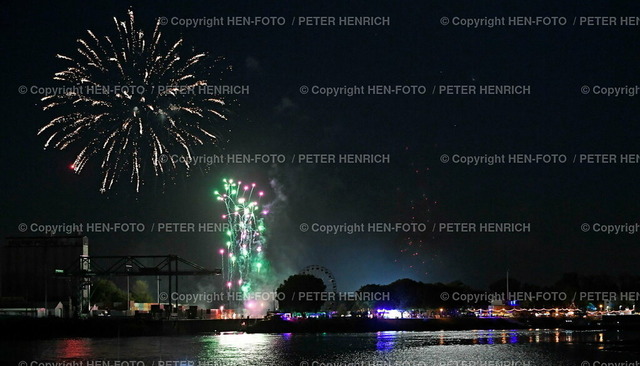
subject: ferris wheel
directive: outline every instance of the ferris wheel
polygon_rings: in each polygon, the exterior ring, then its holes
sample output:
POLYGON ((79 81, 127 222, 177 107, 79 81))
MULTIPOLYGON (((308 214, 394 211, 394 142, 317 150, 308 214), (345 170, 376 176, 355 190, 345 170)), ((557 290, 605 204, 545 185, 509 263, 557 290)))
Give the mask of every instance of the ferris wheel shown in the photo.
POLYGON ((335 278, 331 272, 325 267, 318 265, 310 265, 303 268, 298 274, 306 274, 311 275, 320 279, 325 283, 326 289, 325 291, 330 292, 337 293, 337 287, 335 278))

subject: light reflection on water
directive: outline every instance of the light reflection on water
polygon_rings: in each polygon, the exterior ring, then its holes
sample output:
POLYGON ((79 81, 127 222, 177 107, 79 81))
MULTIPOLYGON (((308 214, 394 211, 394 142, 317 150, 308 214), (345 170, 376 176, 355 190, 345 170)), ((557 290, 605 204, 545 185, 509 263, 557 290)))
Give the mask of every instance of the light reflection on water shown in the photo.
POLYGON ((532 363, 576 361, 596 359, 602 361, 634 361, 640 359, 640 355, 629 348, 611 348, 621 341, 632 342, 638 347, 640 339, 640 332, 565 331, 559 330, 477 330, 471 331, 409 332, 391 332, 336 334, 230 334, 174 337, 96 338, 62 339, 30 341, 12 341, 0 343, 0 354, 10 357, 7 361, 16 364, 20 361, 103 360, 126 360, 145 361, 146 365, 160 361, 193 361, 195 365, 203 361, 220 365, 249 365, 253 364, 298 365, 303 361, 321 363, 356 363, 381 361, 405 363, 419 361, 436 366, 440 363, 455 361, 528 361, 532 363))
POLYGON ((397 336, 398 336, 396 332, 377 332, 376 335, 377 342, 376 345, 376 350, 380 352, 388 352, 393 350, 395 341, 397 336))

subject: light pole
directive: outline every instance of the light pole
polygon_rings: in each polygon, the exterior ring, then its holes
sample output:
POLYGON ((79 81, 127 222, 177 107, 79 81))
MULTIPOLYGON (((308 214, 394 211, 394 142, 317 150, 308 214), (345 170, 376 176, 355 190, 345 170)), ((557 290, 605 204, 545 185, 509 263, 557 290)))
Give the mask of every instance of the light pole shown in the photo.
POLYGON ((157 303, 160 304, 160 293, 159 289, 160 283, 160 279, 159 275, 156 276, 157 290, 157 303))
POLYGON ((129 272, 132 267, 132 265, 128 263, 124 266, 126 267, 127 275, 127 308, 126 313, 127 317, 129 315, 130 307, 130 289, 129 272))

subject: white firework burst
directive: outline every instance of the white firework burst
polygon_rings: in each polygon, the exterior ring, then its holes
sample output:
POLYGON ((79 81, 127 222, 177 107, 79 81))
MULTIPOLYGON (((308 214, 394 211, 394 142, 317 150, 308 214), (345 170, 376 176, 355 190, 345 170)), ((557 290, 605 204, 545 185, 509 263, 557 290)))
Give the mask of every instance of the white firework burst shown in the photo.
POLYGON ((79 149, 72 167, 79 174, 92 158, 101 160, 102 177, 101 192, 111 189, 121 176, 128 174, 138 193, 143 182, 142 170, 149 166, 155 177, 182 169, 189 170, 194 146, 216 143, 215 122, 226 119, 223 98, 200 92, 205 89, 215 70, 206 53, 196 53, 182 58, 183 39, 169 43, 165 41, 158 21, 150 38, 144 32, 136 28, 133 11, 129 10, 127 21, 114 20, 117 31, 116 37, 105 36, 100 38, 88 29, 88 39, 78 39, 77 54, 73 57, 58 54, 57 58, 71 63, 65 70, 55 73, 54 80, 62 84, 64 92, 43 97, 43 109, 56 112, 56 116, 39 130, 37 134, 49 134, 44 148, 52 147, 61 150, 71 147, 79 149), (182 156, 177 162, 172 157, 182 156))

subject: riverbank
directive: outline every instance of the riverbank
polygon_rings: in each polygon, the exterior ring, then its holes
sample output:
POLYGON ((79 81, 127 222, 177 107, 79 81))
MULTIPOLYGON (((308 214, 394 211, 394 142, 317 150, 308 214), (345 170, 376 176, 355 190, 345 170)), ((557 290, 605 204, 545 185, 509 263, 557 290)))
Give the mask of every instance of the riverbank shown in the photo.
POLYGON ((80 319, 8 317, 0 319, 0 339, 14 338, 27 339, 38 339, 72 337, 122 337, 155 336, 187 335, 224 332, 231 331, 244 331, 250 325, 256 323, 258 319, 193 320, 188 319, 174 320, 156 320, 121 317, 112 317, 80 319))
POLYGON ((257 322, 246 330, 250 333, 346 333, 389 331, 427 331, 450 330, 497 329, 528 329, 526 325, 509 319, 501 318, 452 318, 430 319, 383 319, 361 318, 333 318, 329 319, 321 318, 311 318, 307 319, 287 320, 276 319, 257 322))
POLYGON ((471 318, 406 319, 338 318, 311 318, 291 320, 234 319, 214 320, 158 320, 117 317, 78 319, 8 317, 0 319, 0 338, 39 339, 73 337, 121 337, 213 334, 225 332, 270 333, 352 333, 386 331, 492 330, 525 329, 608 330, 640 330, 640 316, 621 316, 617 317, 606 317, 601 320, 540 318, 513 319, 507 318, 471 318))

